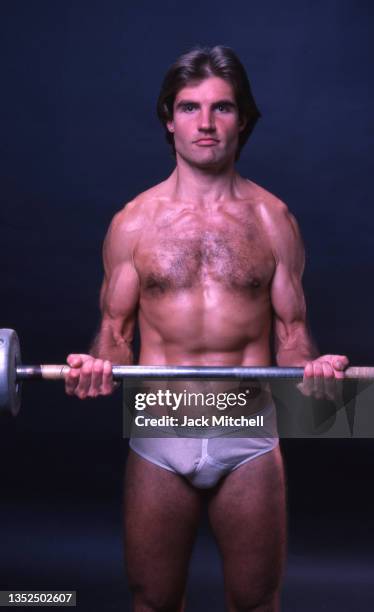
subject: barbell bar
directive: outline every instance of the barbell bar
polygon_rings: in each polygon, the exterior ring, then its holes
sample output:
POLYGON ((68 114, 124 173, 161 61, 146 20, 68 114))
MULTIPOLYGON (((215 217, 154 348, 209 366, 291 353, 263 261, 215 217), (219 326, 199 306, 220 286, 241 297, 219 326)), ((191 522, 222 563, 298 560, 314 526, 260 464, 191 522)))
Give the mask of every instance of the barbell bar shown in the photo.
MULTIPOLYGON (((133 366, 113 365, 112 372, 114 380, 183 380, 190 379, 221 380, 245 380, 302 379, 304 372, 304 367, 253 367, 197 366, 151 366, 137 365, 133 366)), ((21 385, 22 381, 37 379, 62 380, 70 369, 67 364, 54 365, 50 364, 38 365, 21 365, 21 355, 19 339, 14 329, 0 329, 0 411, 10 413, 16 417, 20 409, 21 401, 21 385)), ((355 366, 345 370, 345 379, 357 379, 374 380, 374 367, 365 367, 355 366)))

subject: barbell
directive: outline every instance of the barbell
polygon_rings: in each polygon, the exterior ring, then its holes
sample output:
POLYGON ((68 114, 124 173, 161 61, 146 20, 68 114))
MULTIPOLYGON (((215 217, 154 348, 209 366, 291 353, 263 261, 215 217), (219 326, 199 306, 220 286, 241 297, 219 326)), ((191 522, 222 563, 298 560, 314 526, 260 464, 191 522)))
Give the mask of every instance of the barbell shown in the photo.
MULTIPOLYGON (((112 372, 114 380, 182 380, 190 379, 221 380, 245 380, 258 379, 270 381, 274 379, 302 379, 304 372, 303 367, 254 367, 196 366, 148 366, 140 365, 134 366, 112 365, 112 372)), ((13 329, 0 329, 0 412, 7 412, 15 416, 19 413, 21 402, 21 383, 27 380, 38 379, 63 380, 70 368, 67 364, 55 365, 50 364, 30 365, 22 365, 21 360, 21 353, 18 335, 13 329)), ((345 370, 345 379, 357 379, 374 380, 374 367, 351 367, 345 370)))

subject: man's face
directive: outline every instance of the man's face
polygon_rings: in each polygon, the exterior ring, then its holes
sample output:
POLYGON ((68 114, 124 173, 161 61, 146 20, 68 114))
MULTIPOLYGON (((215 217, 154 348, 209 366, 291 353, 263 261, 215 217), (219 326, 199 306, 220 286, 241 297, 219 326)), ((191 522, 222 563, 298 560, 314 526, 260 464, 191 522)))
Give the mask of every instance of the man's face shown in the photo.
POLYGON ((173 133, 176 153, 190 164, 201 167, 218 167, 234 160, 238 145, 238 138, 240 131, 244 128, 244 124, 240 124, 237 106, 232 87, 228 82, 218 77, 210 77, 200 82, 190 84, 180 90, 176 96, 173 111, 173 119, 167 123, 168 130, 173 133))

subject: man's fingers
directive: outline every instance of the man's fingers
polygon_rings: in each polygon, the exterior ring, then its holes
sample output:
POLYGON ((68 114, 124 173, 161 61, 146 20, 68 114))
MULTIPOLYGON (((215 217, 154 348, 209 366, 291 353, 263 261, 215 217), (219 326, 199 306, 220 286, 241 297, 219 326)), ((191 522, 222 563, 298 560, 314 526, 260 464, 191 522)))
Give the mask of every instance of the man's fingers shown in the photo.
POLYGON ((112 367, 111 362, 110 362, 106 360, 103 365, 103 369, 102 388, 101 390, 103 394, 108 394, 112 392, 113 390, 113 386, 112 367))
POLYGON ((322 371, 322 376, 327 379, 333 379, 334 377, 334 370, 332 366, 329 362, 325 361, 323 361, 322 363, 321 361, 322 371))
POLYGON ((112 372, 112 364, 109 360, 96 359, 89 355, 85 354, 69 354, 67 358, 67 362, 70 368, 65 377, 65 390, 68 395, 75 395, 81 399, 89 397, 96 397, 99 395, 108 395, 114 391, 112 372))
POLYGON ((313 369, 313 363, 311 362, 307 362, 304 367, 304 378, 310 378, 314 376, 313 369))
POLYGON ((82 357, 78 354, 69 354, 67 358, 67 362, 69 366, 74 368, 75 367, 77 368, 82 366, 83 362, 83 361, 82 357))
POLYGON ((341 378, 345 377, 343 373, 349 364, 348 358, 344 355, 325 355, 324 357, 305 364, 304 371, 304 377, 316 377, 323 376, 329 379, 332 375, 337 378, 341 378))
POLYGON ((330 368, 330 374, 328 377, 324 377, 323 380, 324 384, 323 395, 327 400, 334 401, 336 398, 336 379, 332 368, 330 368))
POLYGON ((88 393, 89 397, 97 397, 101 393, 104 367, 104 362, 99 359, 95 359, 92 364, 91 382, 88 393))
POLYGON ((323 371, 323 364, 318 362, 314 368, 315 375, 314 379, 313 390, 312 395, 317 399, 323 399, 325 392, 325 381, 323 371))
POLYGON ((334 370, 330 362, 326 360, 316 361, 306 363, 304 367, 304 374, 303 383, 297 386, 303 394, 310 397, 311 396, 315 397, 317 400, 325 398, 329 399, 334 397, 335 393, 335 381, 334 370))
POLYGON ((91 382, 93 358, 85 361, 82 366, 80 370, 80 375, 79 384, 76 389, 76 394, 81 400, 87 397, 90 388, 91 382))
POLYGON ((70 369, 68 373, 65 378, 65 390, 68 395, 73 395, 77 387, 79 382, 80 372, 78 369, 70 369))
POLYGON ((321 361, 319 370, 321 373, 316 380, 317 393, 316 394, 317 399, 330 399, 334 396, 335 380, 333 367, 331 365, 328 361, 321 361))
POLYGON ((344 371, 347 367, 349 365, 349 361, 347 357, 345 356, 341 356, 339 355, 334 358, 332 362, 335 370, 335 374, 336 378, 340 379, 344 378, 344 371))

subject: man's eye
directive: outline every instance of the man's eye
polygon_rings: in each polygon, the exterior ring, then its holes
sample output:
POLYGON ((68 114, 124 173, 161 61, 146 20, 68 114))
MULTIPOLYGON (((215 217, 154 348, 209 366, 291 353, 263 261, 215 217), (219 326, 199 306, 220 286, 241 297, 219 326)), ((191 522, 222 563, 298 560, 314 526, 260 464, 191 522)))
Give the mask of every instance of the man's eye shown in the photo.
POLYGON ((195 105, 191 103, 187 104, 186 103, 183 107, 183 110, 186 112, 193 112, 191 111, 195 110, 195 105))
POLYGON ((228 105, 224 104, 220 104, 218 105, 217 106, 217 110, 219 110, 221 112, 227 112, 229 109, 228 105))

